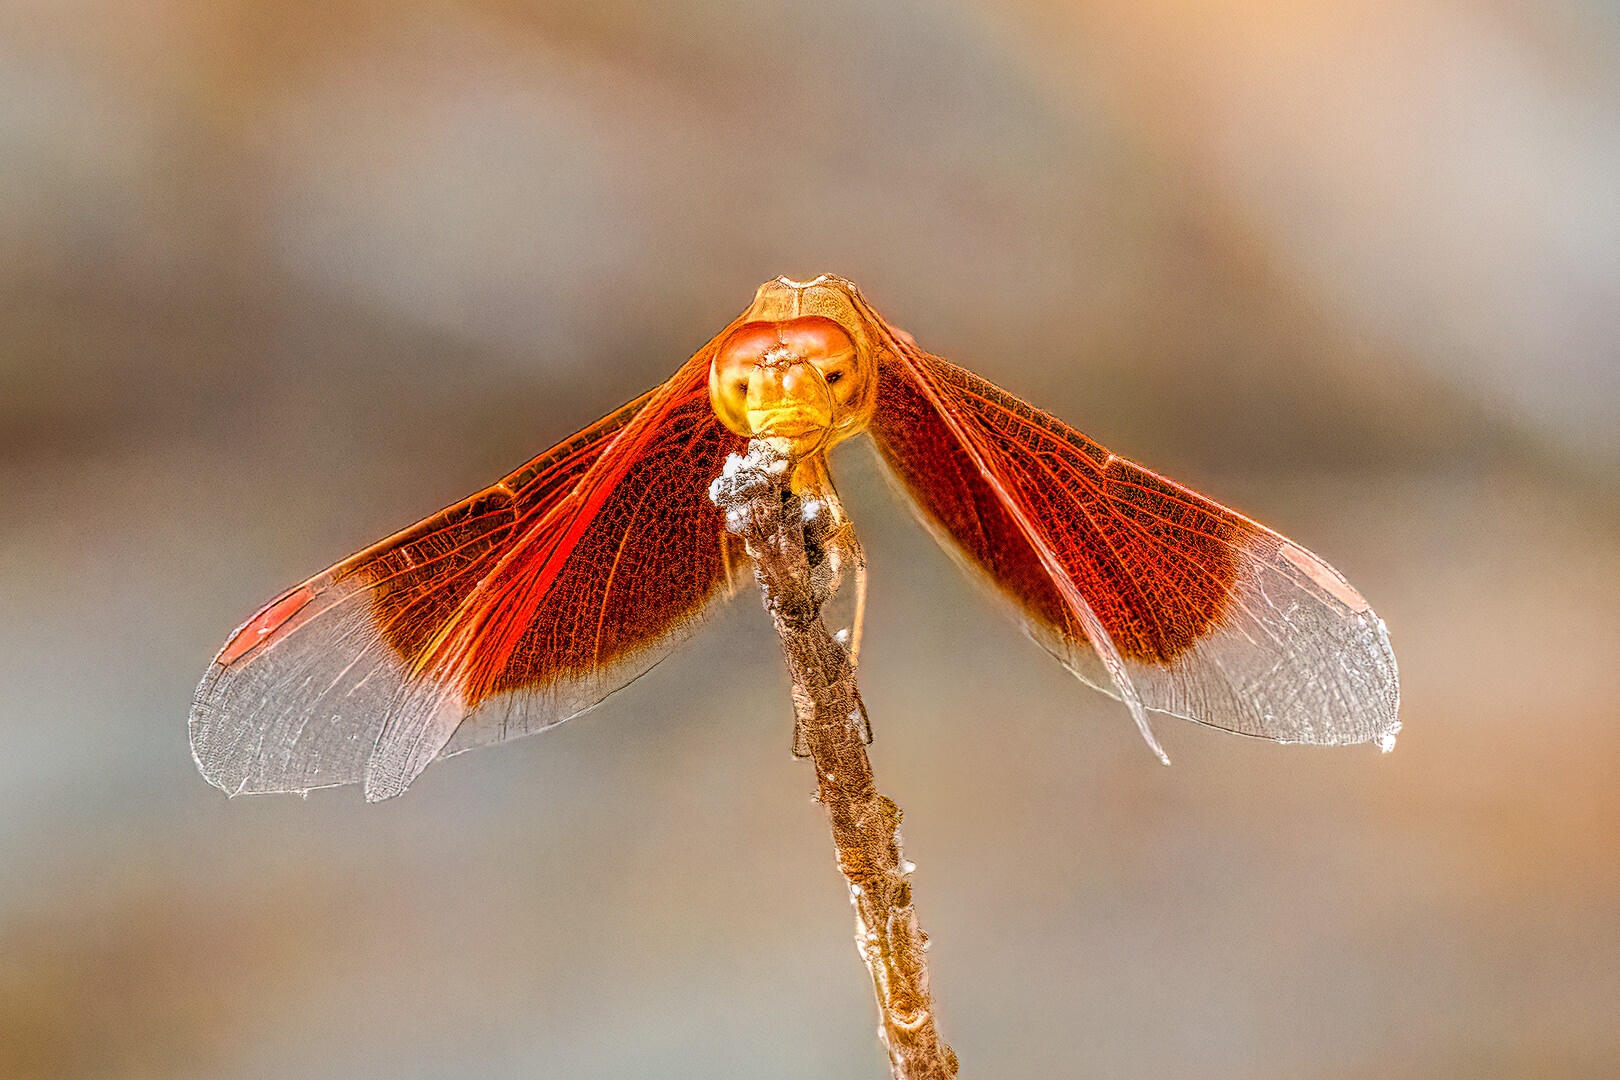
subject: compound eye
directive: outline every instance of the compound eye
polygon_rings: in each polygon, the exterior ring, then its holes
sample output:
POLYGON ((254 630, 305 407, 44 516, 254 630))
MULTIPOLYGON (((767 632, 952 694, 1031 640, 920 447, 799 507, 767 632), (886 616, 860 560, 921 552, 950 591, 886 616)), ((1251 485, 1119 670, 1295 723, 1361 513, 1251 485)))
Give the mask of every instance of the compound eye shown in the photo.
POLYGON ((816 365, 840 409, 850 408, 863 393, 861 361, 851 350, 819 360, 816 365))
POLYGON ((738 328, 723 344, 713 362, 710 375, 710 395, 713 408, 726 427, 736 433, 746 435, 750 434, 746 413, 750 374, 768 350, 777 346, 779 342, 776 323, 751 323, 738 328))
POLYGON ((848 333, 835 321, 823 316, 802 316, 780 324, 781 341, 800 356, 821 366, 829 362, 834 362, 853 353, 854 345, 848 333))

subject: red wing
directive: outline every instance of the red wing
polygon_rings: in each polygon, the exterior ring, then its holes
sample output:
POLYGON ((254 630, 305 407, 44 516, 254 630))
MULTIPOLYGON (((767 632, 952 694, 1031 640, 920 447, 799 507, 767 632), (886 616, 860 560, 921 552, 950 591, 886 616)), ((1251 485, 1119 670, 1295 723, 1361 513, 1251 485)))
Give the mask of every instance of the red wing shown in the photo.
POLYGON ((436 757, 539 730, 585 710, 650 667, 696 620, 710 600, 729 591, 739 556, 707 496, 708 484, 742 441, 719 425, 707 400, 708 347, 667 383, 547 452, 489 488, 338 564, 271 603, 230 638, 198 689, 190 720, 193 753, 206 778, 229 793, 297 791, 364 780, 371 801, 399 793, 436 757))
POLYGON ((1141 706, 1242 733, 1289 742, 1391 744, 1399 725, 1396 667, 1383 624, 1342 576, 1307 550, 1222 506, 1115 455, 1047 415, 970 373, 924 353, 885 327, 889 338, 872 430, 881 453, 931 526, 1018 605, 1033 636, 1083 679, 1126 700, 1156 752, 1141 706))

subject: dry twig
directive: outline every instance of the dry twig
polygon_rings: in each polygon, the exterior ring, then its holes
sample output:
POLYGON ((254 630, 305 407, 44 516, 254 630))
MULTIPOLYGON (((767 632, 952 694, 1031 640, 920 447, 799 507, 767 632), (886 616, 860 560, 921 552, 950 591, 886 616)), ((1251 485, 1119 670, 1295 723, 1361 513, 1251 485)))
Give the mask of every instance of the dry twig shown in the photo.
POLYGON ((728 527, 745 540, 768 611, 776 626, 793 683, 793 698, 798 728, 795 745, 807 752, 816 767, 820 801, 828 811, 840 868, 847 878, 857 918, 856 943, 871 976, 881 1016, 879 1034, 888 1051, 894 1080, 949 1080, 957 1071, 956 1055, 938 1038, 925 960, 926 936, 918 926, 909 877, 912 866, 903 860, 898 829, 902 813, 893 801, 878 793, 866 749, 867 726, 849 653, 824 627, 812 575, 814 536, 808 546, 802 502, 789 488, 790 463, 763 440, 753 440, 747 456, 733 458, 710 492, 715 502, 728 512, 728 527))

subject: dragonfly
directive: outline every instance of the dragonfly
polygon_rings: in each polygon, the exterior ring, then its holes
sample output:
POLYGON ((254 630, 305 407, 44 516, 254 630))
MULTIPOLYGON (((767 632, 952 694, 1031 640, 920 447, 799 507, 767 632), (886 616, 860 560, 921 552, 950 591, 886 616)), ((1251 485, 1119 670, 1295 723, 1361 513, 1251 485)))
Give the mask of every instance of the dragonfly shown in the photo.
MULTIPOLYGON (((970 372, 928 353, 876 312, 851 281, 826 274, 805 283, 782 277, 760 286, 753 303, 664 382, 479 492, 342 561, 272 600, 230 636, 199 685, 190 714, 191 749, 204 778, 230 794, 292 792, 361 782, 368 802, 399 795, 434 760, 539 731, 582 713, 651 668, 744 580, 750 561, 708 491, 730 457, 762 438, 792 461, 791 489, 820 515, 818 558, 835 580, 851 567, 864 597, 864 564, 826 463, 829 448, 864 432, 931 533, 1006 600, 1029 634, 1081 680, 1122 700, 1153 751, 1167 761, 1149 723, 1149 710, 1283 743, 1392 745, 1400 727, 1397 667, 1384 624, 1346 579, 1318 556, 1255 521, 1126 459, 970 372)), ((860 603, 848 648, 858 649, 860 603)))

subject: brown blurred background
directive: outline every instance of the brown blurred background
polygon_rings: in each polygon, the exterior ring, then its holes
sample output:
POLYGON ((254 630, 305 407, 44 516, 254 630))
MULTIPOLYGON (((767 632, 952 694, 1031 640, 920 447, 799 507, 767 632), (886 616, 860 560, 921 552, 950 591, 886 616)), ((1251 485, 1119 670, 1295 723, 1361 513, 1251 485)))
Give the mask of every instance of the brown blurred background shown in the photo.
POLYGON ((534 1, 0 0, 0 1077, 881 1077, 872 1006, 809 768, 791 758, 786 683, 764 615, 746 594, 654 673, 560 731, 435 766, 399 801, 367 808, 354 790, 228 802, 192 768, 184 725, 192 687, 228 631, 276 590, 472 490, 666 376, 774 275, 846 274, 899 326, 1111 446, 1262 519, 1338 564, 1387 619, 1402 667, 1406 730, 1395 753, 1276 747, 1162 719, 1174 769, 1155 765, 1119 705, 1069 679, 934 549, 856 446, 836 463, 872 560, 873 604, 863 674, 880 780, 902 805, 945 1032, 969 1077, 1610 1078, 1620 1074, 1620 42, 1620 18, 1605 0, 1008 0, 651 3, 534 1))

